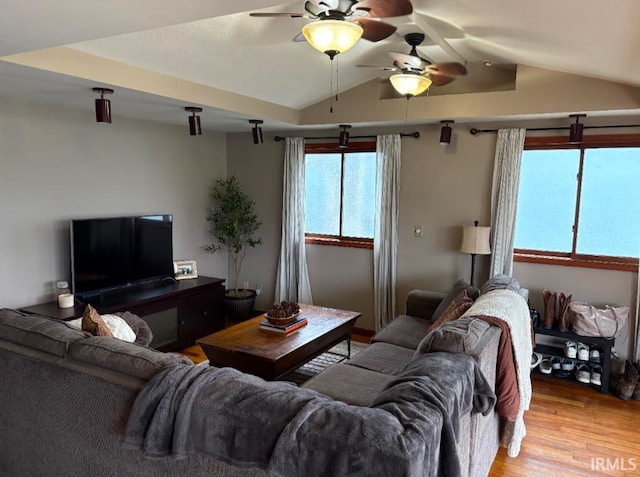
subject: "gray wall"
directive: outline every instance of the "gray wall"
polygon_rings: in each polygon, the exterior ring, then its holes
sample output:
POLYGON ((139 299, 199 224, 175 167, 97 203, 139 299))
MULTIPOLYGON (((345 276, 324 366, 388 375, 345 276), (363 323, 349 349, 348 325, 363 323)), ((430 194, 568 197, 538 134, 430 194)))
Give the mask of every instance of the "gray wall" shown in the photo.
POLYGON ((209 188, 214 179, 226 176, 226 134, 204 132, 200 137, 190 137, 186 128, 120 118, 114 106, 114 124, 97 124, 92 113, 85 113, 17 100, 0 99, 0 262, 3 268, 0 290, 0 307, 18 307, 52 300, 53 283, 59 279, 70 279, 68 219, 78 218, 156 213, 174 214, 174 259, 197 259, 200 274, 226 278, 226 258, 224 254, 210 255, 200 249, 209 239, 206 220, 209 188))
MULTIPOLYGON (((421 131, 420 139, 404 138, 402 144, 400 231, 397 278, 398 313, 402 312, 408 291, 415 288, 445 291, 459 278, 469 279, 471 256, 457 252, 461 239, 461 227, 479 219, 481 225, 490 225, 490 198, 496 135, 492 133, 471 137, 466 126, 454 126, 453 143, 446 147, 438 145, 439 125, 406 128, 421 131), (423 238, 414 238, 414 225, 423 225, 423 238)), ((273 141, 273 135, 265 135, 265 144, 255 147, 247 134, 229 134, 228 139, 228 170, 236 175, 258 205, 259 214, 264 223, 261 230, 265 244, 253 251, 243 272, 246 281, 261 283, 263 292, 257 306, 268 306, 272 300, 279 247, 281 207, 281 191, 284 145, 273 141)), ((373 329, 372 252, 368 250, 312 245, 307 247, 309 273, 315 304, 358 310, 364 314, 355 326, 373 329)), ((572 294, 575 299, 597 304, 623 304, 635 306, 637 273, 584 269, 570 267, 517 263, 514 268, 514 275, 526 287, 530 288, 532 306, 542 309, 541 291, 546 288, 572 294)), ((476 260, 476 284, 488 279, 489 256, 478 256, 476 260)), ((354 128, 352 135, 386 132, 398 132, 398 128, 373 130, 354 128)), ((623 356, 628 356, 630 339, 619 339, 616 347, 623 356)), ((335 135, 336 130, 314 131, 312 135, 335 135)), ((633 331, 624 329, 623 336, 632 336, 633 331)), ((604 122, 615 123, 617 118, 609 118, 604 122)), ((494 126, 474 123, 475 127, 494 126)))

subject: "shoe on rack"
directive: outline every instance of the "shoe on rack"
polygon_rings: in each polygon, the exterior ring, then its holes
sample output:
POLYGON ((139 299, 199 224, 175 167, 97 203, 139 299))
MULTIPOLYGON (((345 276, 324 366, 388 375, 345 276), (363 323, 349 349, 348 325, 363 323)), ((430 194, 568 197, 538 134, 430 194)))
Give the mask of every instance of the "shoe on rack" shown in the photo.
POLYGON ((561 363, 561 370, 564 371, 569 372, 575 369, 575 362, 570 359, 566 358, 562 358, 561 363))
POLYGON ((531 369, 533 369, 539 365, 541 363, 542 359, 542 355, 539 353, 534 352, 533 354, 532 352, 531 363, 531 369))
POLYGON ((589 347, 583 343, 579 342, 577 344, 577 359, 583 361, 588 361, 590 355, 589 351, 589 347))
POLYGON ((549 375, 552 371, 552 366, 551 361, 547 356, 540 361, 539 367, 539 371, 543 374, 549 375))
POLYGON ((594 362, 598 362, 598 364, 601 360, 601 350, 597 347, 593 346, 595 347, 592 347, 589 353, 589 360, 594 362))
POLYGON ((602 368, 600 365, 596 364, 591 367, 590 383, 599 386, 601 386, 601 382, 602 368))
POLYGON ((584 363, 580 363, 576 368, 576 379, 580 382, 588 384, 591 382, 591 371, 588 365, 584 363))
POLYGON ((554 356, 550 358, 550 362, 552 366, 552 370, 555 372, 556 371, 560 371, 561 367, 561 358, 557 357, 558 356, 554 356))
POLYGON ((565 357, 573 359, 575 359, 577 355, 577 345, 575 341, 567 341, 564 347, 564 351, 565 357))

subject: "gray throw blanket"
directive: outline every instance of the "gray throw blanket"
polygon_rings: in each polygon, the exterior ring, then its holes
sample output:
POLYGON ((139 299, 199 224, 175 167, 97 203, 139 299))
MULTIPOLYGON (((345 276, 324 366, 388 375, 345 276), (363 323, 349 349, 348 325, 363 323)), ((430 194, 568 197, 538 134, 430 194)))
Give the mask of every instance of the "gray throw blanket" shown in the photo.
POLYGON ((268 382, 230 368, 214 368, 177 364, 164 369, 139 393, 129 418, 123 445, 141 450, 149 457, 185 458, 191 452, 198 451, 241 467, 260 467, 277 476, 347 475, 352 476, 443 476, 460 475, 455 443, 459 418, 469 411, 489 412, 496 398, 472 358, 461 354, 433 353, 418 357, 380 394, 371 408, 347 405, 311 390, 298 388, 286 382, 268 382))

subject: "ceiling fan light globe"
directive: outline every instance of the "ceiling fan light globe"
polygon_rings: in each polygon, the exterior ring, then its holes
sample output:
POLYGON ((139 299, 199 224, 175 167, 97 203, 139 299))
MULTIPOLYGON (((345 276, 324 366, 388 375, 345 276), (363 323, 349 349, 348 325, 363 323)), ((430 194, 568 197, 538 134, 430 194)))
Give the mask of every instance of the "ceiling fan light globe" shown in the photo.
POLYGON ((415 74, 403 73, 402 74, 398 74, 390 76, 390 81, 395 90, 400 94, 407 97, 416 96, 426 91, 432 83, 431 79, 425 76, 415 74))
POLYGON ((361 38, 364 30, 360 25, 340 20, 320 20, 306 24, 302 29, 302 33, 310 45, 319 51, 325 53, 332 51, 333 55, 346 51, 355 45, 357 41, 361 38))

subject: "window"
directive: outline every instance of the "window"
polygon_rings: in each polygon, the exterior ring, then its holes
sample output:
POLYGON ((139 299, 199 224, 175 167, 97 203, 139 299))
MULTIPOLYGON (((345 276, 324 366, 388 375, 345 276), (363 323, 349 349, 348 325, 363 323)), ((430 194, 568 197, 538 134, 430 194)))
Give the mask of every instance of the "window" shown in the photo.
POLYGON ((623 270, 637 270, 640 245, 640 136, 632 135, 614 136, 586 136, 583 145, 568 145, 565 138, 527 138, 523 152, 515 234, 515 260, 623 270))
POLYGON ((376 161, 375 142, 352 143, 347 149, 340 149, 334 144, 310 144, 305 147, 305 230, 307 243, 373 248, 373 240, 376 161))

